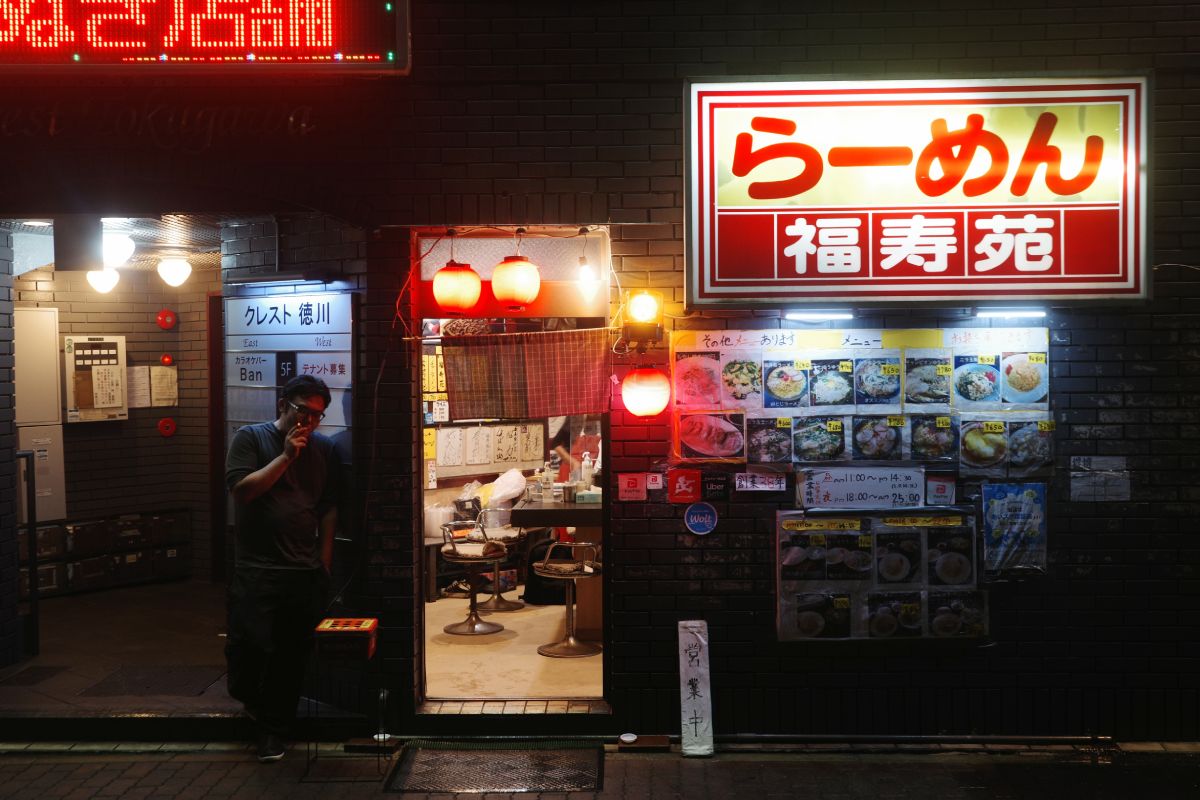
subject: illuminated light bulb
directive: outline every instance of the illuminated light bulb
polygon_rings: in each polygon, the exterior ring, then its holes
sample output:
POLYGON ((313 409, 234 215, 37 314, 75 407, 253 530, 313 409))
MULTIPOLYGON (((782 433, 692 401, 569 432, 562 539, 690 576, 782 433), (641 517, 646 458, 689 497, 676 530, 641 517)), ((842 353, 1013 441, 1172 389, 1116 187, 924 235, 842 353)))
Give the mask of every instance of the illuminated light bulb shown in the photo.
POLYGON ((94 290, 102 294, 106 294, 112 291, 119 281, 119 274, 116 269, 106 267, 101 270, 91 270, 86 273, 87 280, 94 290))
POLYGON ((157 272, 164 282, 173 287, 178 287, 186 281, 192 272, 192 267, 187 260, 180 258, 161 259, 157 266, 157 272))
POLYGON ((536 299, 540 291, 541 279, 538 267, 524 256, 514 255, 505 258, 495 269, 492 276, 492 289, 496 300, 510 310, 520 310, 536 299))
POLYGON ((578 272, 577 285, 581 295, 586 302, 591 303, 595 298, 601 283, 596 274, 596 272, 592 266, 588 264, 586 258, 581 257, 578 272))
POLYGON ((644 291, 630 296, 628 310, 631 320, 641 323, 650 323, 657 320, 659 313, 659 301, 653 294, 644 291))
POLYGON ((482 286, 480 276, 467 264, 451 260, 435 274, 433 281, 433 297, 441 309, 451 312, 464 313, 474 307, 480 298, 482 286))
POLYGON ((103 259, 105 268, 112 268, 124 265, 133 254, 136 248, 132 238, 126 234, 116 233, 104 233, 103 238, 103 259))
POLYGON ((671 382, 664 373, 657 369, 649 367, 639 367, 630 372, 621 383, 621 396, 627 410, 632 414, 639 417, 656 416, 664 410, 669 402, 671 393, 671 382))

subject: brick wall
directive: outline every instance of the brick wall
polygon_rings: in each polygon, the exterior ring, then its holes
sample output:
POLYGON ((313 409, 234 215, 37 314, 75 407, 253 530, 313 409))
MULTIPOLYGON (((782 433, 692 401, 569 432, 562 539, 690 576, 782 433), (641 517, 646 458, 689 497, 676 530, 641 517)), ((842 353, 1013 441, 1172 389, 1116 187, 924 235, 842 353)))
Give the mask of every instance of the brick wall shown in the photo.
MULTIPOLYGON (((400 226, 427 224, 611 224, 615 265, 625 286, 657 286, 673 296, 672 314, 683 317, 682 78, 720 75, 882 76, 993 75, 1048 71, 1154 70, 1153 231, 1156 300, 1143 307, 1054 312, 1054 397, 1061 453, 1125 454, 1134 472, 1134 500, 1121 504, 1069 505, 1056 479, 1050 576, 997 589, 994 597, 996 646, 984 649, 907 645, 884 653, 855 643, 824 650, 773 641, 769 503, 724 507, 722 532, 698 545, 680 535, 677 510, 661 506, 615 508, 609 555, 613 632, 607 657, 613 730, 672 731, 678 727, 671 655, 675 619, 702 616, 712 625, 718 732, 1111 733, 1128 738, 1197 736, 1197 550, 1189 544, 1197 515, 1197 317, 1188 312, 1197 288, 1194 269, 1164 265, 1200 263, 1200 138, 1200 82, 1194 64, 1200 8, 1178 2, 1031 0, 780 2, 766 0, 626 3, 594 6, 472 1, 413 3, 413 74, 383 81, 245 79, 236 95, 201 79, 180 79, 166 88, 126 78, 91 83, 25 75, 0 134, 18 154, 0 191, 0 209, 57 209, 70 197, 85 205, 269 211, 318 208, 366 230, 361 272, 363 350, 356 375, 356 450, 366 464, 364 603, 384 619, 383 670, 390 686, 407 691, 420 679, 410 665, 418 606, 413 578, 415 430, 412 359, 391 319, 410 253, 400 226), (253 133, 237 121, 247 107, 289 122, 253 133), (183 119, 224 119, 221 124, 165 131, 155 125, 183 119)), ((619 468, 648 467, 666 435, 662 423, 633 422, 617 410, 612 431, 619 468)), ((722 312, 689 315, 673 324, 690 327, 775 326, 778 314, 722 312)), ((897 325, 958 324, 948 316, 881 312, 855 324, 897 325)))
POLYGON ((190 512, 194 576, 203 579, 209 575, 211 560, 210 517, 208 499, 208 366, 206 349, 207 293, 220 286, 216 270, 196 270, 182 286, 174 289, 163 282, 153 270, 123 269, 120 282, 109 295, 98 294, 86 281, 86 272, 37 270, 23 274, 13 282, 17 307, 56 307, 59 311, 59 335, 125 335, 127 366, 158 365, 164 352, 174 356, 179 382, 178 407, 132 408, 126 421, 63 425, 67 518, 73 520, 183 508, 190 512), (177 327, 163 331, 155 322, 161 309, 177 312, 177 327), (156 427, 162 417, 173 417, 178 427, 174 437, 163 438, 156 427))

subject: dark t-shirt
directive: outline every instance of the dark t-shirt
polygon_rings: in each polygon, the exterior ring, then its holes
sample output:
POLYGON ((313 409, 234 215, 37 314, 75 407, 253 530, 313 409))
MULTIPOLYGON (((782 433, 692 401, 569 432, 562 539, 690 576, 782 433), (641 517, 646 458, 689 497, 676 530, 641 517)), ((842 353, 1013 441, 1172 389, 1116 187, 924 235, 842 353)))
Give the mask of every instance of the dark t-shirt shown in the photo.
MULTIPOLYGON (((318 522, 323 513, 336 503, 337 466, 331 439, 313 431, 300 455, 268 491, 246 504, 235 502, 236 564, 240 566, 291 569, 308 569, 321 567, 318 522)), ((272 422, 244 426, 234 434, 227 457, 225 482, 230 490, 247 475, 261 468, 283 453, 285 436, 272 422)))

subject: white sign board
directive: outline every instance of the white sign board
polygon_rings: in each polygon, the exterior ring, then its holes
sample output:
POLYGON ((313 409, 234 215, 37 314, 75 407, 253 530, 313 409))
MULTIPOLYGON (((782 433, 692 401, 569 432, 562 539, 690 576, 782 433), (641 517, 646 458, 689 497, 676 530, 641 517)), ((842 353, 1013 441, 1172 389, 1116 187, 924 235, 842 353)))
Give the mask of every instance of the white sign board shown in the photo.
POLYGON ((682 734, 681 739, 681 749, 684 756, 710 756, 714 753, 709 661, 709 640, 707 622, 700 620, 684 620, 678 622, 678 635, 682 734))
MULTIPOLYGON (((342 292, 310 295, 277 295, 243 298, 230 298, 226 300, 226 334, 230 336, 253 336, 288 334, 304 334, 311 337, 321 334, 349 333, 351 329, 351 296, 342 292)), ((245 349, 276 349, 263 342, 245 349)), ((310 343, 313 339, 306 339, 303 347, 318 349, 310 343)))
POLYGON ((768 492, 785 491, 787 482, 786 475, 771 473, 735 473, 734 490, 740 492, 768 492))
POLYGON ((858 467, 832 467, 803 469, 798 473, 797 490, 797 505, 806 508, 836 508, 881 509, 910 508, 924 506, 925 475, 922 467, 883 467, 862 466, 858 467))

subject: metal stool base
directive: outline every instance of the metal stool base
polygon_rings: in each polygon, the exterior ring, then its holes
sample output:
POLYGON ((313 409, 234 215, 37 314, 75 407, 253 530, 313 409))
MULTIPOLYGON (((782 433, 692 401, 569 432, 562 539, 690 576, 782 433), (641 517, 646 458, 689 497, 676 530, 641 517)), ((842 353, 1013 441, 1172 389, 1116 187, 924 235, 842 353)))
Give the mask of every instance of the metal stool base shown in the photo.
POLYGON ((472 610, 465 621, 444 626, 443 631, 448 634, 459 635, 482 635, 496 633, 504 630, 504 626, 498 623, 490 622, 482 620, 476 611, 472 610))
POLYGON ((537 648, 537 652, 544 656, 558 658, 568 658, 585 657, 595 655, 603 651, 599 644, 577 640, 574 635, 569 635, 563 640, 555 643, 542 645, 537 648))
POLYGON ((501 593, 496 593, 488 600, 478 604, 478 610, 485 612, 510 612, 523 609, 525 605, 523 602, 509 600, 503 597, 501 593))

